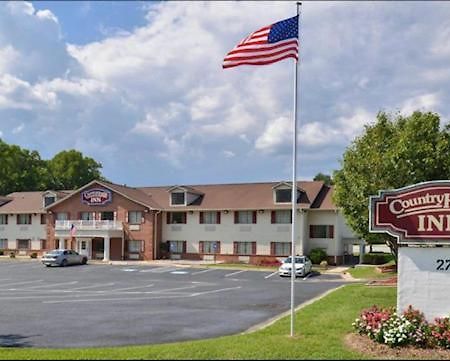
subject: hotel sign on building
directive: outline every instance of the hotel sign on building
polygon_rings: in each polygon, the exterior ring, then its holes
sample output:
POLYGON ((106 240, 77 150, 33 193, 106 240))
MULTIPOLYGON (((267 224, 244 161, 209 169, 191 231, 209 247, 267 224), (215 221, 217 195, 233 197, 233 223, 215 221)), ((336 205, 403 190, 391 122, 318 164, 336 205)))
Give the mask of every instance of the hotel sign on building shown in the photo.
POLYGON ((447 316, 450 312, 450 304, 441 301, 450 298, 450 242, 450 181, 445 180, 420 183, 399 189, 384 191, 380 191, 379 195, 370 197, 370 232, 387 233, 396 238, 399 245, 398 254, 398 288, 397 311, 402 312, 410 305, 422 311, 429 320, 438 317, 447 316))
POLYGON ((112 200, 112 193, 110 190, 102 188, 93 188, 95 189, 90 189, 82 192, 81 195, 82 203, 83 203, 90 206, 98 206, 96 205, 102 206, 107 204, 111 202, 112 200))

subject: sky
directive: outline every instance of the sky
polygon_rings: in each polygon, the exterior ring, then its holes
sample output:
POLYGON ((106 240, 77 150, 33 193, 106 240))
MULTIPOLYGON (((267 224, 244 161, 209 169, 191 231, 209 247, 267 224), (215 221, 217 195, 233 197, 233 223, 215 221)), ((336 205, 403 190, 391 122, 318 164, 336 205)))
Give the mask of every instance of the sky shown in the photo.
MULTIPOLYGON (((292 179, 292 154, 294 79, 294 59, 287 59, 268 66, 242 66, 223 70, 222 63, 224 56, 245 37, 255 30, 296 14, 295 2, 221 2, 71 1, 53 1, 23 2, 0 2, 0 138, 7 143, 38 151, 43 159, 49 159, 62 150, 76 149, 102 163, 102 174, 112 182, 132 186, 183 185, 279 181, 292 179)), ((450 119, 450 2, 304 2, 301 13, 298 148, 298 180, 311 180, 319 172, 330 174, 340 167, 343 153, 355 138, 363 133, 365 125, 373 123, 379 111, 407 115, 416 110, 437 112, 445 125, 450 119)))

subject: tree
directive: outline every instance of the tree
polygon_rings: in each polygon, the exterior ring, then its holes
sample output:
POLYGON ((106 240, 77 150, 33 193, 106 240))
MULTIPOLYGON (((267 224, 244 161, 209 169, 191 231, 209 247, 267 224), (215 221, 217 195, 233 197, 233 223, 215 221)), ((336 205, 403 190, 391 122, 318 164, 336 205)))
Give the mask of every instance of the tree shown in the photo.
POLYGON ((365 132, 354 140, 344 153, 341 163, 342 168, 334 173, 333 177, 335 184, 334 200, 337 206, 342 208, 344 216, 348 224, 358 236, 370 243, 377 243, 384 242, 389 246, 396 260, 398 247, 396 239, 388 234, 379 234, 369 233, 369 196, 378 194, 379 190, 394 189, 425 181, 444 179, 450 179, 450 125, 440 129, 440 118, 438 114, 430 112, 425 113, 417 111, 407 118, 399 114, 393 116, 383 112, 378 113, 375 124, 365 126, 365 132))
POLYGON ((52 177, 53 187, 55 189, 76 189, 95 179, 104 179, 101 174, 100 170, 103 166, 90 157, 86 157, 80 152, 72 149, 67 151, 62 151, 54 156, 48 163, 49 170, 52 177))
POLYGON ((324 174, 320 172, 312 179, 315 181, 322 181, 327 185, 333 185, 334 183, 330 175, 324 174))
POLYGON ((50 178, 48 170, 45 161, 41 159, 38 151, 30 151, 22 148, 16 145, 10 145, 0 140, 0 195, 5 195, 17 191, 22 191, 41 190, 45 189, 50 178))

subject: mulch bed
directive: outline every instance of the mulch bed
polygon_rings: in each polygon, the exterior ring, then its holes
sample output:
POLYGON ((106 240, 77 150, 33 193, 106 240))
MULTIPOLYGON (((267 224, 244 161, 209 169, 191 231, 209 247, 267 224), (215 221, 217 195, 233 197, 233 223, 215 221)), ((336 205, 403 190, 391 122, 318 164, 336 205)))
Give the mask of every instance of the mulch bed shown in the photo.
POLYGON ((371 286, 397 286, 397 276, 394 276, 389 278, 383 279, 373 280, 368 282, 367 284, 371 286))
POLYGON ((386 345, 377 343, 365 336, 353 333, 347 335, 344 340, 346 346, 353 350, 372 357, 376 359, 417 359, 450 360, 450 350, 442 349, 425 349, 415 348, 411 346, 392 348, 386 345))

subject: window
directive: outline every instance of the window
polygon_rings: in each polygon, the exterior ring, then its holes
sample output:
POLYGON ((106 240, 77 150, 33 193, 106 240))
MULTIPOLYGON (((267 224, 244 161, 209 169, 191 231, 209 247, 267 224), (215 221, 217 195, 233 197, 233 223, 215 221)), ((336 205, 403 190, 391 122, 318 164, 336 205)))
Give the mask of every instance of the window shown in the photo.
POLYGON ((276 197, 276 203, 287 203, 291 202, 291 198, 292 190, 290 189, 278 189, 275 191, 276 197))
POLYGON ((167 215, 167 224, 186 224, 186 212, 168 212, 167 215))
POLYGON ((334 238, 334 226, 332 225, 310 225, 310 238, 334 238))
POLYGON ((6 214, 0 214, 0 225, 4 225, 8 224, 8 215, 6 214))
POLYGON ((287 256, 291 254, 291 243, 289 242, 271 242, 271 255, 278 256, 287 256))
POLYGON ((256 211, 236 211, 235 214, 235 223, 238 224, 256 224, 256 211))
POLYGON ((129 240, 128 243, 128 252, 131 253, 138 253, 143 252, 143 248, 144 242, 140 240, 129 240))
POLYGON ((183 192, 175 192, 171 193, 171 205, 185 205, 185 193, 183 192))
POLYGON ((44 207, 46 207, 55 202, 56 201, 56 197, 54 196, 45 196, 44 199, 44 207))
POLYGON ((30 240, 28 239, 21 239, 17 240, 17 248, 20 250, 25 250, 30 248, 30 240))
POLYGON ((220 212, 210 211, 206 212, 200 212, 200 224, 220 224, 220 212))
POLYGON ((17 217, 17 224, 23 225, 32 224, 31 215, 32 214, 18 214, 17 217))
POLYGON ((140 211, 129 211, 128 214, 128 223, 131 224, 141 224, 142 222, 142 212, 140 211))
POLYGON ((220 253, 220 242, 218 241, 200 241, 199 244, 199 253, 211 254, 215 254, 220 253))
POLYGON ((186 241, 168 241, 169 249, 170 252, 172 253, 176 253, 180 254, 182 253, 186 253, 186 241))
POLYGON ((6 239, 0 239, 0 249, 3 250, 8 249, 8 240, 6 239))
POLYGON ((89 221, 90 220, 94 220, 94 213, 92 212, 81 212, 80 215, 80 219, 83 220, 89 221))
POLYGON ((68 220, 68 213, 64 212, 57 212, 56 215, 56 220, 63 221, 68 220))
POLYGON ((42 224, 46 224, 46 220, 47 220, 46 214, 41 214, 40 218, 40 222, 41 226, 42 224))
POLYGON ((291 210, 278 210, 276 211, 272 211, 271 218, 271 223, 274 224, 289 224, 293 221, 291 216, 292 212, 291 210))
POLYGON ((101 220, 108 220, 113 221, 114 219, 114 212, 110 211, 105 211, 107 212, 101 212, 101 220))
POLYGON ((256 242, 234 242, 234 253, 240 255, 255 255, 256 253, 256 242))

